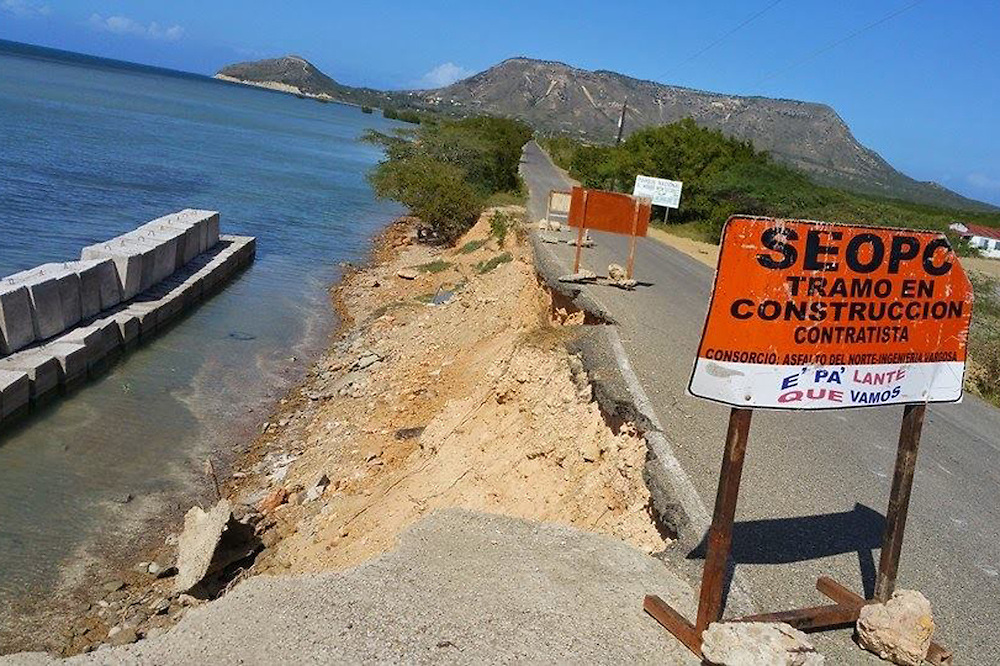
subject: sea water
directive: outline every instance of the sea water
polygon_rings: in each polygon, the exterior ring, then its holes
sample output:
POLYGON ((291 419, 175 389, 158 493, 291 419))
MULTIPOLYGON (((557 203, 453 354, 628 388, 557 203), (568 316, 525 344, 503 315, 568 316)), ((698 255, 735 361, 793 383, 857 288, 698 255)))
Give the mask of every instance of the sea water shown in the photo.
POLYGON ((363 258, 373 236, 400 212, 394 204, 376 200, 364 176, 381 158, 377 148, 358 140, 368 128, 390 131, 396 124, 351 106, 323 103, 188 75, 0 41, 0 277, 45 262, 75 260, 84 245, 107 239, 164 214, 186 207, 219 210, 223 232, 257 236, 257 259, 251 268, 163 335, 117 364, 108 374, 0 435, 0 627, 90 566, 99 568, 109 553, 127 553, 151 537, 153 526, 176 518, 211 486, 202 471, 206 457, 224 466, 247 444, 272 403, 295 383, 330 334, 333 323, 328 287, 338 278, 338 263, 363 258))

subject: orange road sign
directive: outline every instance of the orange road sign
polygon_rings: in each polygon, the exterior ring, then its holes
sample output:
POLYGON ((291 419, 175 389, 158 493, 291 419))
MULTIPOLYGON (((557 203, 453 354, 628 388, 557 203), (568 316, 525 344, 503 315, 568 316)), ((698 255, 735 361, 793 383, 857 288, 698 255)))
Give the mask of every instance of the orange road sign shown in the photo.
POLYGON ((943 233, 805 221, 736 216, 729 219, 724 229, 712 298, 689 387, 690 394, 739 407, 765 407, 789 409, 832 409, 902 403, 955 402, 961 398, 973 293, 968 279, 943 233))
POLYGON ((640 237, 646 237, 651 213, 651 202, 647 199, 639 199, 627 194, 575 187, 572 190, 568 222, 568 226, 640 237), (639 202, 638 218, 635 214, 635 203, 639 202))

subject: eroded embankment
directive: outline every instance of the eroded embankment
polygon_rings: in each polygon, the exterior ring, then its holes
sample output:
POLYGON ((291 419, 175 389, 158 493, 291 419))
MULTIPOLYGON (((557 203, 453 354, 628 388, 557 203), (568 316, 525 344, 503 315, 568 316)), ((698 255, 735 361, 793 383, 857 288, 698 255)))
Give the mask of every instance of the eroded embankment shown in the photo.
MULTIPOLYGON (((432 509, 454 506, 570 525, 610 534, 650 553, 665 545, 648 515, 649 496, 641 477, 646 448, 627 423, 612 432, 602 417, 579 359, 567 353, 563 344, 583 321, 583 313, 572 313, 552 304, 549 294, 538 285, 527 246, 511 234, 503 247, 488 235, 488 223, 481 221, 454 250, 438 252, 423 246, 405 246, 397 256, 351 278, 339 291, 343 307, 357 323, 301 393, 307 404, 267 444, 271 460, 290 450, 298 453, 281 482, 291 499, 264 517, 266 549, 254 567, 260 571, 310 571, 351 565, 390 548, 400 531, 432 509), (325 475, 331 482, 319 500, 307 500, 325 475), (418 275, 411 281, 400 277, 409 269, 418 275)), ((241 491, 251 501, 270 491, 261 482, 241 491)))
MULTIPOLYGON (((223 494, 234 502, 236 517, 252 527, 264 548, 254 558, 229 567, 223 580, 203 596, 214 597, 246 576, 343 569, 391 549, 402 530, 437 508, 457 507, 567 525, 613 536, 645 552, 658 552, 667 545, 650 515, 650 495, 642 479, 647 447, 630 423, 603 417, 582 364, 565 346, 584 326, 585 313, 566 308, 538 283, 529 247, 513 230, 502 243, 489 235, 489 212, 454 249, 437 249, 414 243, 411 224, 403 219, 386 233, 372 265, 345 278, 334 299, 343 322, 340 338, 314 367, 305 383, 284 400, 231 480, 223 484, 223 494)), ((106 641, 123 642, 162 632, 201 600, 174 593, 171 579, 133 572, 101 592, 65 634, 64 652, 74 653, 106 641)), ((159 571, 176 561, 176 539, 148 557, 159 571)))

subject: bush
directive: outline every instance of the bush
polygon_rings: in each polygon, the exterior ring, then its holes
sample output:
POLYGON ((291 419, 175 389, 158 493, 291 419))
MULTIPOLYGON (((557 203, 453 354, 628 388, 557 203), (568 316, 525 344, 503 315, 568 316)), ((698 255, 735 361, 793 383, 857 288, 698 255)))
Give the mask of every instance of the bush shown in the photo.
POLYGON ((490 218, 491 236, 497 239, 498 243, 501 247, 504 245, 507 234, 511 229, 515 228, 519 220, 515 215, 506 211, 495 211, 490 218))
POLYGON ((502 264, 511 262, 513 258, 511 254, 507 252, 501 254, 494 257, 487 261, 477 263, 477 271, 481 274, 485 274, 490 272, 502 264))
POLYGON ((531 130, 519 121, 484 117, 425 123, 418 128, 399 131, 391 135, 370 131, 364 139, 384 147, 386 158, 369 176, 377 195, 401 201, 441 241, 451 243, 474 224, 487 200, 503 193, 519 193, 523 186, 517 172, 523 145, 531 138, 531 130))
POLYGON ((383 111, 383 116, 388 119, 392 119, 413 124, 421 124, 421 118, 420 114, 412 110, 400 110, 393 107, 385 107, 383 111))
POLYGON ((482 197, 464 180, 462 172, 454 166, 442 163, 426 156, 417 155, 406 159, 383 162, 370 177, 377 196, 398 200, 418 217, 436 238, 445 243, 452 243, 476 222, 482 207, 482 197))
POLYGON ((362 113, 367 114, 371 114, 374 112, 373 111, 372 107, 368 106, 362 106, 361 109, 362 113))
MULTIPOLYGON (((787 217, 821 219, 840 222, 947 230, 949 224, 957 220, 1000 227, 1000 214, 959 211, 860 194, 814 183, 803 173, 776 162, 765 152, 757 151, 750 142, 727 137, 719 131, 699 127, 690 118, 669 125, 638 130, 619 146, 586 145, 565 137, 541 140, 556 162, 588 187, 631 193, 637 173, 682 181, 684 185, 679 210, 670 212, 669 223, 699 225, 708 240, 716 242, 727 217, 735 213, 787 217)), ((971 253, 972 249, 957 245, 958 253, 971 253)))

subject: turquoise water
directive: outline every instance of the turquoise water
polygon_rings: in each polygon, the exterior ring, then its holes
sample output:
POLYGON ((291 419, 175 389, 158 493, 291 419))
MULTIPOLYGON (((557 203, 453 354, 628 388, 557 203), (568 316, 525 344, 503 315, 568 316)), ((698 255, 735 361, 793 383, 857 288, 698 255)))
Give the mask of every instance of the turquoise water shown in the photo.
POLYGON ((381 157, 374 147, 357 141, 366 128, 389 129, 396 124, 347 106, 322 103, 216 81, 0 42, 0 276, 42 263, 75 259, 83 245, 108 238, 155 217, 185 207, 220 210, 223 232, 257 236, 257 262, 234 282, 159 339, 125 359, 100 380, 52 406, 13 431, 0 433, 0 627, 14 601, 29 603, 74 580, 87 565, 99 573, 106 552, 120 555, 155 536, 146 522, 175 516, 209 489, 201 471, 207 456, 225 466, 265 416, 269 405, 299 377, 332 328, 328 289, 338 276, 338 262, 363 258, 372 236, 399 212, 394 205, 376 201, 363 176, 381 157))

